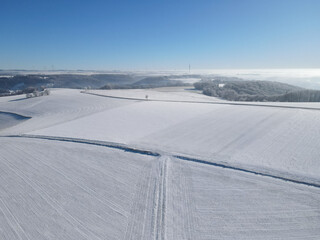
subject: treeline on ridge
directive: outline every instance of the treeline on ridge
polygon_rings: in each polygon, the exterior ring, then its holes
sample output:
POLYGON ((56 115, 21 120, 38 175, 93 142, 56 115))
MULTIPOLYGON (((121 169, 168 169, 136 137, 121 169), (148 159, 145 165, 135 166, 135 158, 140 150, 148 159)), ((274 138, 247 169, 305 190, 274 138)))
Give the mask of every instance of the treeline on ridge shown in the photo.
POLYGON ((168 87, 169 86, 182 86, 189 85, 179 80, 173 80, 168 76, 136 76, 129 74, 93 74, 89 75, 79 74, 53 74, 51 75, 35 74, 29 75, 17 75, 8 77, 0 76, 0 96, 16 95, 17 94, 29 93, 31 88, 37 89, 42 88, 66 88, 81 89, 85 88, 100 89, 98 88, 107 89, 120 89, 143 88, 168 87))
POLYGON ((179 80, 173 80, 171 79, 167 76, 157 76, 155 77, 146 77, 136 82, 129 84, 115 84, 109 83, 102 87, 100 88, 103 89, 136 89, 164 87, 184 86, 189 85, 179 80))
POLYGON ((291 85, 277 82, 265 81, 231 81, 209 80, 204 80, 206 81, 201 81, 194 84, 195 88, 202 91, 205 95, 217 97, 227 100, 234 101, 261 101, 284 102, 320 102, 320 91, 316 90, 311 90, 305 89, 291 85))

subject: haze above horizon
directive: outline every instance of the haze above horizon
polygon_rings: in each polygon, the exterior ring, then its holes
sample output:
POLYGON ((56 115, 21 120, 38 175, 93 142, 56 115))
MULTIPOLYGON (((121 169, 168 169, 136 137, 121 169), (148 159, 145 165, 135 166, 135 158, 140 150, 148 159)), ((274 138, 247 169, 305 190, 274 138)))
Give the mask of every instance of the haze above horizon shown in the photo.
POLYGON ((166 1, 149 1, 145 0, 133 1, 42 1, 38 0, 26 1, 5 1, 1 3, 0 28, 0 69, 37 69, 44 70, 67 69, 124 70, 173 70, 186 69, 190 63, 193 69, 246 68, 319 68, 320 58, 320 1, 314 0, 241 0, 166 1))

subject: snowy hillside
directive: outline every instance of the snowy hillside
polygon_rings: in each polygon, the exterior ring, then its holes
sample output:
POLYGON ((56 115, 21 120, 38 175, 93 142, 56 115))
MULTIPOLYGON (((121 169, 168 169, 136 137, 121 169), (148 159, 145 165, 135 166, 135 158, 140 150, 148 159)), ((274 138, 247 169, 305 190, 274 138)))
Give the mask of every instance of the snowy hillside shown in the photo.
POLYGON ((67 89, 52 90, 49 96, 27 99, 20 96, 0 98, 0 239, 201 239, 320 239, 320 127, 320 103, 246 103, 228 102, 206 96, 194 91, 182 88, 164 88, 143 90, 100 90, 85 92, 67 89))
MULTIPOLYGON (((186 99, 181 93, 169 92, 155 94, 149 91, 150 100, 142 101, 101 97, 102 101, 108 102, 113 101, 122 102, 122 106, 115 108, 109 108, 103 111, 57 125, 27 133, 39 135, 67 137, 98 140, 120 143, 186 155, 215 162, 226 162, 236 166, 242 166, 248 168, 258 168, 265 172, 280 171, 284 174, 294 174, 299 178, 319 178, 320 167, 318 146, 320 146, 320 130, 317 126, 320 121, 320 111, 295 108, 270 107, 256 106, 215 104, 205 103, 151 101, 153 98, 163 99, 168 95, 172 94, 172 99, 177 99, 190 101, 194 94, 185 93, 186 99)), ((113 90, 110 94, 118 92, 118 96, 121 91, 113 90)), ((132 91, 141 95, 138 91, 132 91)))

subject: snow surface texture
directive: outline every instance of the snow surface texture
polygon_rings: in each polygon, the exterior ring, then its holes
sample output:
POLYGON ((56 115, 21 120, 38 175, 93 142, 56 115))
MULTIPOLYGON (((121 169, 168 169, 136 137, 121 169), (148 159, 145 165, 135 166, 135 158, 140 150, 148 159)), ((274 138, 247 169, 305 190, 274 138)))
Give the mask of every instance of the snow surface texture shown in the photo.
POLYGON ((320 110, 320 102, 306 102, 308 103, 300 102, 233 102, 220 99, 204 95, 200 91, 194 90, 191 88, 174 87, 172 88, 146 89, 119 90, 93 90, 87 91, 84 93, 100 96, 105 96, 111 98, 125 99, 134 100, 146 100, 146 94, 149 101, 178 102, 190 102, 218 104, 224 104, 240 106, 244 105, 247 106, 254 106, 277 107, 289 108, 310 109, 315 109, 320 110))
POLYGON ((53 90, 51 95, 41 98, 25 99, 20 96, 4 98, 0 100, 0 110, 33 117, 14 126, 6 126, 0 131, 0 135, 27 134, 21 137, 0 137, 0 239, 246 239, 320 239, 320 188, 318 184, 320 180, 320 151, 319 110, 305 110, 310 104, 291 104, 294 108, 286 108, 273 102, 274 107, 216 104, 216 98, 205 104, 202 96, 192 92, 177 90, 148 90, 150 101, 123 99, 120 97, 144 98, 144 90, 129 90, 99 91, 100 96, 116 94, 117 99, 81 93, 77 90, 53 90), (305 185, 279 179, 280 177, 302 180, 305 185), (259 173, 271 173, 268 177, 241 171, 247 169, 259 173), (226 169, 215 163, 222 163, 234 169, 226 169))
POLYGON ((108 109, 115 108, 127 104, 132 104, 134 101, 127 102, 110 99, 107 101, 103 101, 95 96, 86 94, 87 95, 82 94, 79 90, 65 89, 58 89, 56 90, 52 89, 50 95, 36 98, 25 98, 25 96, 4 97, 0 99, 0 111, 3 111, 15 113, 26 116, 31 116, 31 119, 20 124, 13 128, 7 129, 0 133, 5 134, 7 131, 11 133, 22 133, 47 127, 62 123, 88 115, 108 109))
POLYGON ((0 158, 1 183, 0 188, 1 199, 0 204, 0 213, 1 239, 292 239, 318 239, 320 235, 320 212, 319 205, 320 189, 295 184, 200 164, 185 162, 168 156, 154 157, 95 146, 73 143, 49 142, 37 139, 15 139, 1 138, 0 142, 3 147, 0 158))
MULTIPOLYGON (((104 101, 114 101, 124 103, 120 107, 107 109, 107 110, 48 128, 31 132, 31 134, 79 138, 83 139, 100 140, 127 144, 150 149, 160 150, 172 153, 185 154, 210 161, 231 163, 237 166, 244 166, 251 169, 258 169, 269 173, 276 171, 297 176, 299 179, 309 178, 319 182, 320 164, 320 154, 319 150, 320 142, 320 110, 308 110, 297 108, 268 107, 256 106, 182 102, 142 101, 99 97, 104 101)), ((130 90, 123 90, 126 97, 130 90)), ((161 99, 161 94, 159 90, 157 99, 161 99)), ((301 105, 290 104, 294 107, 301 107, 301 105)), ((166 91, 165 96, 171 93, 166 91)), ((277 107, 277 102, 272 104, 277 107)), ((122 92, 117 90, 118 95, 122 92)))
POLYGON ((118 97, 122 98, 123 97, 137 99, 146 100, 146 95, 148 95, 148 100, 154 100, 177 101, 207 101, 211 102, 219 100, 217 98, 208 96, 202 94, 201 91, 195 90, 191 87, 169 87, 153 89, 141 89, 119 90, 91 90, 86 93, 109 96, 118 97))

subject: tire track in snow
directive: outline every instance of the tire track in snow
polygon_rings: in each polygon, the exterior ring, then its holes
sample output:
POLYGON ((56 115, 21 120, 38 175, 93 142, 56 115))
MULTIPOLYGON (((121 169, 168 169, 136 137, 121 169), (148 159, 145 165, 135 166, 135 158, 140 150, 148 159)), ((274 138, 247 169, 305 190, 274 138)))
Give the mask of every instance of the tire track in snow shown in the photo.
MULTIPOLYGON (((55 196, 55 194, 50 194, 50 190, 48 193, 47 190, 48 185, 44 180, 43 182, 46 187, 42 186, 42 182, 34 178, 27 177, 27 174, 23 173, 24 176, 29 179, 33 183, 38 186, 41 191, 49 197, 51 201, 57 205, 67 213, 71 216, 89 231, 97 237, 96 239, 104 239, 103 232, 102 230, 104 225, 106 226, 110 226, 110 222, 107 221, 107 219, 112 219, 110 212, 106 210, 109 209, 113 212, 127 218, 127 213, 125 210, 121 209, 114 205, 115 203, 106 198, 102 199, 93 192, 87 192, 85 186, 82 186, 75 182, 63 173, 61 176, 71 183, 75 184, 80 190, 84 190, 81 195, 79 195, 73 195, 79 199, 73 204, 79 204, 79 207, 84 210, 88 214, 88 218, 83 218, 76 214, 71 209, 67 207, 63 204, 56 198, 51 196, 55 196), (81 196, 84 193, 91 198, 91 203, 100 204, 105 207, 104 211, 100 211, 93 210, 87 207, 87 205, 83 204, 81 196), (100 231, 96 230, 88 225, 89 218, 94 220, 97 227, 100 226, 100 231)), ((51 169, 58 174, 61 174, 57 170, 44 163, 42 158, 37 154, 34 160, 34 164, 30 165, 27 160, 25 163, 31 166, 36 166, 36 163, 40 163, 47 166, 51 169)), ((28 158, 33 158, 30 154, 25 152, 25 156, 28 158)), ((89 236, 85 239, 95 239, 89 236)), ((60 191, 61 195, 65 195, 64 192, 60 191)), ((30 168, 25 168, 26 170, 30 172, 30 168)), ((14 150, 9 151, 14 153, 14 150)), ((40 168, 34 168, 38 170, 40 168)), ((51 174, 48 175, 48 179, 51 174)))
MULTIPOLYGON (((75 179, 71 179, 66 173, 62 171, 58 168, 51 165, 43 161, 43 158, 42 158, 38 156, 42 156, 38 153, 37 152, 37 156, 33 157, 37 160, 37 163, 40 163, 52 170, 54 172, 61 176, 71 183, 78 187, 89 195, 94 199, 95 199, 102 204, 118 214, 127 217, 127 214, 125 210, 120 207, 117 203, 103 199, 98 195, 96 194, 94 190, 86 186, 83 186, 79 181, 75 179)), ((25 155, 29 155, 31 159, 32 156, 29 153, 25 153, 25 155)), ((23 150, 15 147, 21 151, 23 151, 23 150)))
POLYGON ((142 172, 140 179, 136 186, 136 191, 133 198, 130 214, 131 214, 128 220, 125 234, 123 240, 136 239, 147 239, 144 234, 144 230, 147 219, 146 217, 147 209, 148 194, 150 187, 151 178, 152 170, 148 174, 149 165, 147 164, 142 172))
POLYGON ((66 211, 49 196, 44 192, 42 190, 37 184, 34 184, 32 180, 31 180, 22 173, 22 174, 17 172, 9 162, 5 163, 5 164, 8 168, 8 169, 12 171, 12 174, 21 179, 21 181, 26 183, 30 188, 34 190, 34 192, 38 194, 48 205, 50 207, 56 211, 59 215, 64 217, 66 221, 70 223, 84 238, 89 239, 93 239, 100 240, 102 239, 98 237, 93 233, 83 224, 66 211))
POLYGON ((192 172, 189 169, 189 165, 177 159, 170 159, 170 167, 168 168, 167 191, 167 202, 166 229, 166 237, 169 239, 197 239, 197 235, 193 234, 198 228, 197 221, 192 220, 196 217, 195 214, 195 207, 194 203, 191 198, 192 194, 192 190, 193 184, 190 180, 192 172))
POLYGON ((162 240, 166 239, 166 219, 167 197, 167 178, 168 172, 167 170, 169 157, 165 156, 158 158, 151 162, 151 170, 150 168, 150 164, 146 165, 139 182, 136 187, 136 191, 131 210, 131 216, 128 221, 126 232, 123 239, 145 239, 162 240))
POLYGON ((165 156, 158 158, 157 174, 155 175, 157 178, 157 182, 155 190, 155 192, 153 218, 152 220, 153 224, 153 239, 158 240, 162 240, 166 239, 166 208, 167 202, 166 204, 167 198, 167 169, 169 158, 170 157, 165 156))
POLYGON ((7 206, 4 201, 0 198, 0 211, 3 212, 4 215, 7 220, 7 222, 15 233, 16 233, 20 240, 30 240, 27 235, 26 233, 21 226, 14 215, 7 206))
MULTIPOLYGON (((186 213, 187 223, 187 230, 189 239, 196 239, 197 236, 195 236, 195 230, 199 229, 197 221, 194 221, 196 216, 195 205, 196 207, 194 200, 191 196, 192 190, 192 183, 191 179, 192 177, 192 173, 190 168, 187 164, 184 169, 187 174, 188 175, 182 176, 181 180, 183 181, 183 187, 184 203, 187 209, 187 215, 186 213)), ((182 165, 181 168, 182 170, 182 165)))

